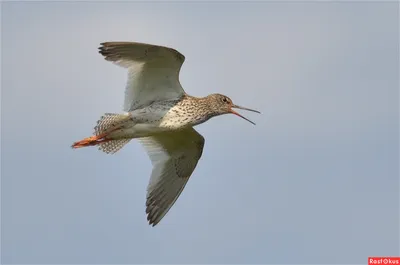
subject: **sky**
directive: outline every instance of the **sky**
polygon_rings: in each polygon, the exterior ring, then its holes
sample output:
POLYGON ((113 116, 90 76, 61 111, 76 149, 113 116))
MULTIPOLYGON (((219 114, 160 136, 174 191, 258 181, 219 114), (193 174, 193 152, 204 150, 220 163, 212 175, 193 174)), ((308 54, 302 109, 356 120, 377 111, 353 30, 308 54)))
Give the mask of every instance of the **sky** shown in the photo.
POLYGON ((399 8, 396 2, 162 2, 44 2, 2 2, 1 7, 1 246, 2 264, 52 263, 109 264, 201 263, 326 264, 365 264, 368 256, 399 256, 399 8), (262 115, 240 112, 257 123, 256 127, 231 114, 214 118, 196 128, 206 139, 203 156, 180 197, 162 221, 154 228, 147 224, 145 212, 146 189, 152 167, 144 148, 136 141, 132 141, 115 155, 108 155, 93 148, 72 150, 71 143, 91 135, 98 118, 106 112, 122 112, 126 70, 106 61, 96 51, 103 41, 135 41, 174 47, 187 57, 179 77, 187 93, 194 96, 205 96, 211 93, 227 94, 236 104, 260 110, 262 115))

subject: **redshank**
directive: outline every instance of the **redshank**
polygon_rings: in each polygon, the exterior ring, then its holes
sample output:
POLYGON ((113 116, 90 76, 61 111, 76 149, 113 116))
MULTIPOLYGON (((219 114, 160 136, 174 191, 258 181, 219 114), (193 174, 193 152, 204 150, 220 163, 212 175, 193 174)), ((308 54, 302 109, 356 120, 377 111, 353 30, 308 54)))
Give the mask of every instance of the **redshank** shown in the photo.
POLYGON ((71 147, 76 148, 91 146, 98 146, 103 152, 112 154, 119 150, 132 139, 136 138, 144 147, 152 163, 153 168, 147 190, 146 211, 148 223, 154 227, 164 217, 180 195, 202 155, 205 139, 193 127, 204 122, 213 117, 229 113, 234 114, 254 124, 254 123, 233 110, 233 108, 246 110, 261 113, 258 111, 235 105, 229 97, 219 94, 212 94, 205 97, 194 97, 185 93, 179 81, 179 73, 185 58, 181 53, 174 49, 166 47, 134 42, 106 42, 100 44, 99 53, 103 55, 106 60, 128 69, 128 81, 125 89, 124 114, 105 113, 99 120, 95 128, 94 135, 74 143, 71 147))

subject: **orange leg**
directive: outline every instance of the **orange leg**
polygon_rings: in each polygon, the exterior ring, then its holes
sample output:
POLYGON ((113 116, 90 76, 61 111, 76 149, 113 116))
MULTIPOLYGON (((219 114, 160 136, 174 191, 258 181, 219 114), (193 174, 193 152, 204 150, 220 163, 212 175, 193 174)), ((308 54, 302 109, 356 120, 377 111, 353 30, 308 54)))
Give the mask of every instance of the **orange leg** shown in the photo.
POLYGON ((72 148, 80 148, 89 146, 93 146, 112 140, 110 139, 106 139, 106 134, 101 134, 99 135, 95 135, 84 139, 77 142, 73 143, 72 148))

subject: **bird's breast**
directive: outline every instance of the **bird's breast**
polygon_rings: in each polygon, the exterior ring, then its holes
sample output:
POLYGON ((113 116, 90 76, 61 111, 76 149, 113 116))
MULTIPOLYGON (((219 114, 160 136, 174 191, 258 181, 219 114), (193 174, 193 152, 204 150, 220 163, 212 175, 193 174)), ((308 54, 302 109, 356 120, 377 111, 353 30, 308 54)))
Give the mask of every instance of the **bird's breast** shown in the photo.
POLYGON ((208 119, 208 116, 201 113, 195 111, 191 109, 185 108, 185 106, 176 105, 170 109, 166 113, 161 121, 160 126, 172 129, 180 129, 197 125, 203 122, 208 119))
POLYGON ((192 127, 205 121, 210 117, 205 113, 200 113, 197 109, 192 107, 191 105, 185 104, 180 101, 165 101, 163 102, 156 102, 147 107, 133 111, 131 114, 136 124, 142 124, 142 126, 147 125, 146 128, 149 127, 153 132, 160 131, 164 131, 177 130, 182 129, 188 127, 192 127))

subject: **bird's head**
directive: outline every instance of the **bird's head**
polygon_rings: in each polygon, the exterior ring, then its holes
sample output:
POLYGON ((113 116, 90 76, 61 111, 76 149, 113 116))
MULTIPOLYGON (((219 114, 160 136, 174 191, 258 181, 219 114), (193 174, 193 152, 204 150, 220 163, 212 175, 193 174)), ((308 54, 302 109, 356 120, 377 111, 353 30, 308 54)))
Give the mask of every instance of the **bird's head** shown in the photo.
POLYGON ((228 113, 234 114, 242 118, 255 125, 255 123, 241 115, 232 109, 234 108, 239 109, 260 113, 259 111, 243 107, 233 104, 232 100, 228 97, 224 95, 218 94, 212 94, 207 97, 210 103, 210 106, 214 113, 217 115, 230 114, 228 113))

